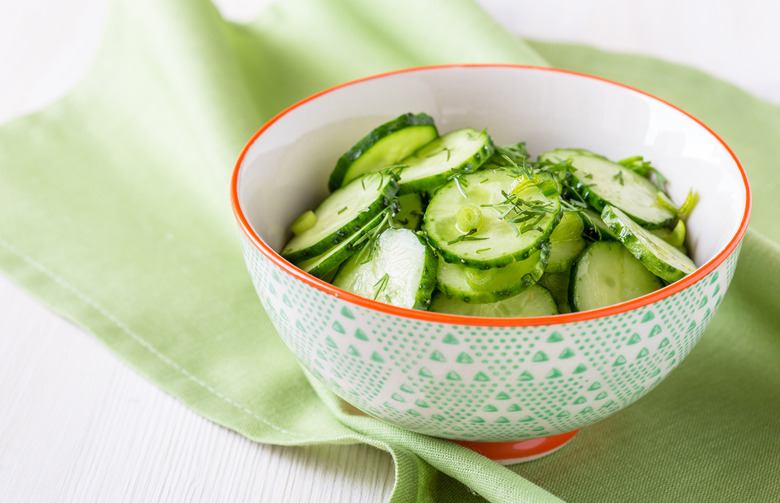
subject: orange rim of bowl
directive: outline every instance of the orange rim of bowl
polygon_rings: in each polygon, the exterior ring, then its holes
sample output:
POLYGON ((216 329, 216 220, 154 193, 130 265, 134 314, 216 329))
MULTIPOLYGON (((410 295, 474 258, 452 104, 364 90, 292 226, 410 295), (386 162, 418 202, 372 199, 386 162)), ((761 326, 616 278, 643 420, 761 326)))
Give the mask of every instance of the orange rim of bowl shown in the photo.
POLYGON ((396 316, 437 323, 459 325, 501 327, 533 326, 554 325, 592 320, 623 313, 646 306, 671 296, 696 283, 718 267, 737 247, 747 229, 752 206, 750 186, 744 168, 730 147, 710 128, 691 114, 672 104, 648 93, 623 84, 599 77, 571 71, 537 66, 506 64, 451 64, 408 68, 374 75, 346 82, 319 92, 292 105, 279 113, 266 123, 251 137, 238 158, 232 176, 230 194, 233 211, 241 229, 260 252, 277 266, 295 278, 329 295, 362 307, 396 316), (303 271, 285 259, 269 246, 256 234, 243 213, 238 200, 238 177, 244 157, 259 136, 286 114, 310 101, 339 89, 364 82, 392 75, 451 68, 510 68, 566 74, 595 80, 626 89, 650 98, 676 110, 693 120, 716 138, 731 156, 740 172, 745 190, 745 207, 739 229, 724 249, 694 272, 683 278, 652 293, 621 303, 593 310, 549 316, 518 318, 497 318, 456 315, 404 308, 369 299, 338 288, 303 271))

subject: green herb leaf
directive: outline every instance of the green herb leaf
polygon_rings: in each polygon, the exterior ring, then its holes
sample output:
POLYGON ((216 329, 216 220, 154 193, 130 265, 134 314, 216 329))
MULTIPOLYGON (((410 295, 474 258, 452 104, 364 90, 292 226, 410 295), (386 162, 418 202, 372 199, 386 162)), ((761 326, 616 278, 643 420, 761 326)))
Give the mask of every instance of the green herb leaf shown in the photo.
POLYGON ((390 278, 389 273, 385 273, 374 285, 375 291, 374 295, 373 300, 376 300, 379 296, 386 288, 390 278))
POLYGON ((644 161, 643 156, 634 156, 618 161, 617 163, 645 177, 649 176, 650 172, 655 169, 651 167, 651 163, 648 161, 644 161))
POLYGON ((666 184, 668 180, 657 170, 654 168, 650 168, 652 172, 654 181, 657 188, 661 191, 665 191, 666 184))
POLYGON ((461 185, 461 181, 459 176, 456 176, 451 179, 455 182, 455 184, 458 190, 464 198, 468 199, 468 197, 463 189, 461 185))
POLYGON ((476 233, 478 229, 470 229, 467 233, 460 236, 448 242, 447 244, 450 245, 466 241, 476 241, 489 239, 484 237, 473 237, 472 234, 476 233))

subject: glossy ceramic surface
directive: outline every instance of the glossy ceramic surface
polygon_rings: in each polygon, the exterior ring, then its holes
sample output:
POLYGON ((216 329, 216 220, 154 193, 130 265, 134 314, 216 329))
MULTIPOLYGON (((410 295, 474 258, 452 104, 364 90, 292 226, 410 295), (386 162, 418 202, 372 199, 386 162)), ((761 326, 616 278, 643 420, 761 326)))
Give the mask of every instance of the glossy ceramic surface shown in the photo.
POLYGON ((421 433, 458 440, 499 442, 546 437, 574 431, 607 417, 643 396, 667 376, 692 349, 716 311, 731 280, 750 210, 749 188, 744 172, 730 149, 701 123, 667 103, 632 89, 592 77, 541 68, 487 65, 421 68, 379 76, 333 88, 293 106, 262 127, 241 155, 233 179, 233 207, 241 227, 247 267, 263 304, 283 340, 310 372, 345 400, 369 414, 421 433), (442 133, 461 127, 486 128, 498 144, 526 141, 531 154, 562 147, 586 148, 615 159, 642 154, 668 178, 671 197, 680 203, 691 186, 701 198, 688 223, 688 245, 699 268, 694 274, 647 296, 607 308, 553 317, 514 319, 471 318, 402 309, 355 296, 301 272, 278 255, 293 219, 326 197, 326 182, 337 157, 374 126, 409 111, 430 113, 442 133))

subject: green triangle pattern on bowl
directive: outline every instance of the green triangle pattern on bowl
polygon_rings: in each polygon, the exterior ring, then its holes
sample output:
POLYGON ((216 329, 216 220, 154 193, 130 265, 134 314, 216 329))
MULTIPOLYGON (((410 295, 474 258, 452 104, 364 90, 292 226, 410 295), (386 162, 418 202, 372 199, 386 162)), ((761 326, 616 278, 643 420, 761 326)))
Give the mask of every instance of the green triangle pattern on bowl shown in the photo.
POLYGON ((350 303, 281 272, 275 264, 259 252, 247 239, 244 246, 248 269, 265 308, 284 341, 310 371, 345 400, 373 416, 419 432, 452 439, 500 442, 543 437, 579 429, 609 416, 648 393, 690 352, 715 312, 723 292, 731 280, 739 250, 728 257, 716 270, 684 290, 641 308, 596 319, 545 326, 498 327, 442 323, 396 316, 350 303))

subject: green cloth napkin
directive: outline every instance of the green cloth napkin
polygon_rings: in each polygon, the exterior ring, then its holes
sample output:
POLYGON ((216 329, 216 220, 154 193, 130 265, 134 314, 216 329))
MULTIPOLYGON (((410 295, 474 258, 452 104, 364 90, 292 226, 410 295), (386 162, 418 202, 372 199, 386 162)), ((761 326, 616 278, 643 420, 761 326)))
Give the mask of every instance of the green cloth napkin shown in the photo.
POLYGON ((229 24, 206 0, 118 0, 113 4, 104 45, 91 73, 68 97, 44 111, 0 128, 0 269, 53 309, 92 332, 136 370, 204 416, 258 442, 286 445, 365 442, 390 452, 397 466, 392 501, 666 501, 767 501, 780 494, 780 439, 775 432, 780 414, 780 281, 780 232, 771 220, 778 215, 778 181, 773 160, 780 158, 780 110, 697 71, 646 58, 605 53, 582 47, 523 42, 511 36, 469 0, 347 0, 285 0, 267 9, 250 25, 229 24), (276 334, 257 299, 246 273, 228 199, 229 176, 240 149, 265 120, 300 98, 346 80, 403 67, 454 62, 504 62, 558 66, 603 76, 644 89, 688 110, 721 134, 743 160, 754 188, 754 215, 735 279, 715 319, 692 354, 648 397, 584 431, 563 450, 534 462, 504 468, 450 442, 411 433, 359 414, 306 376, 276 334))

